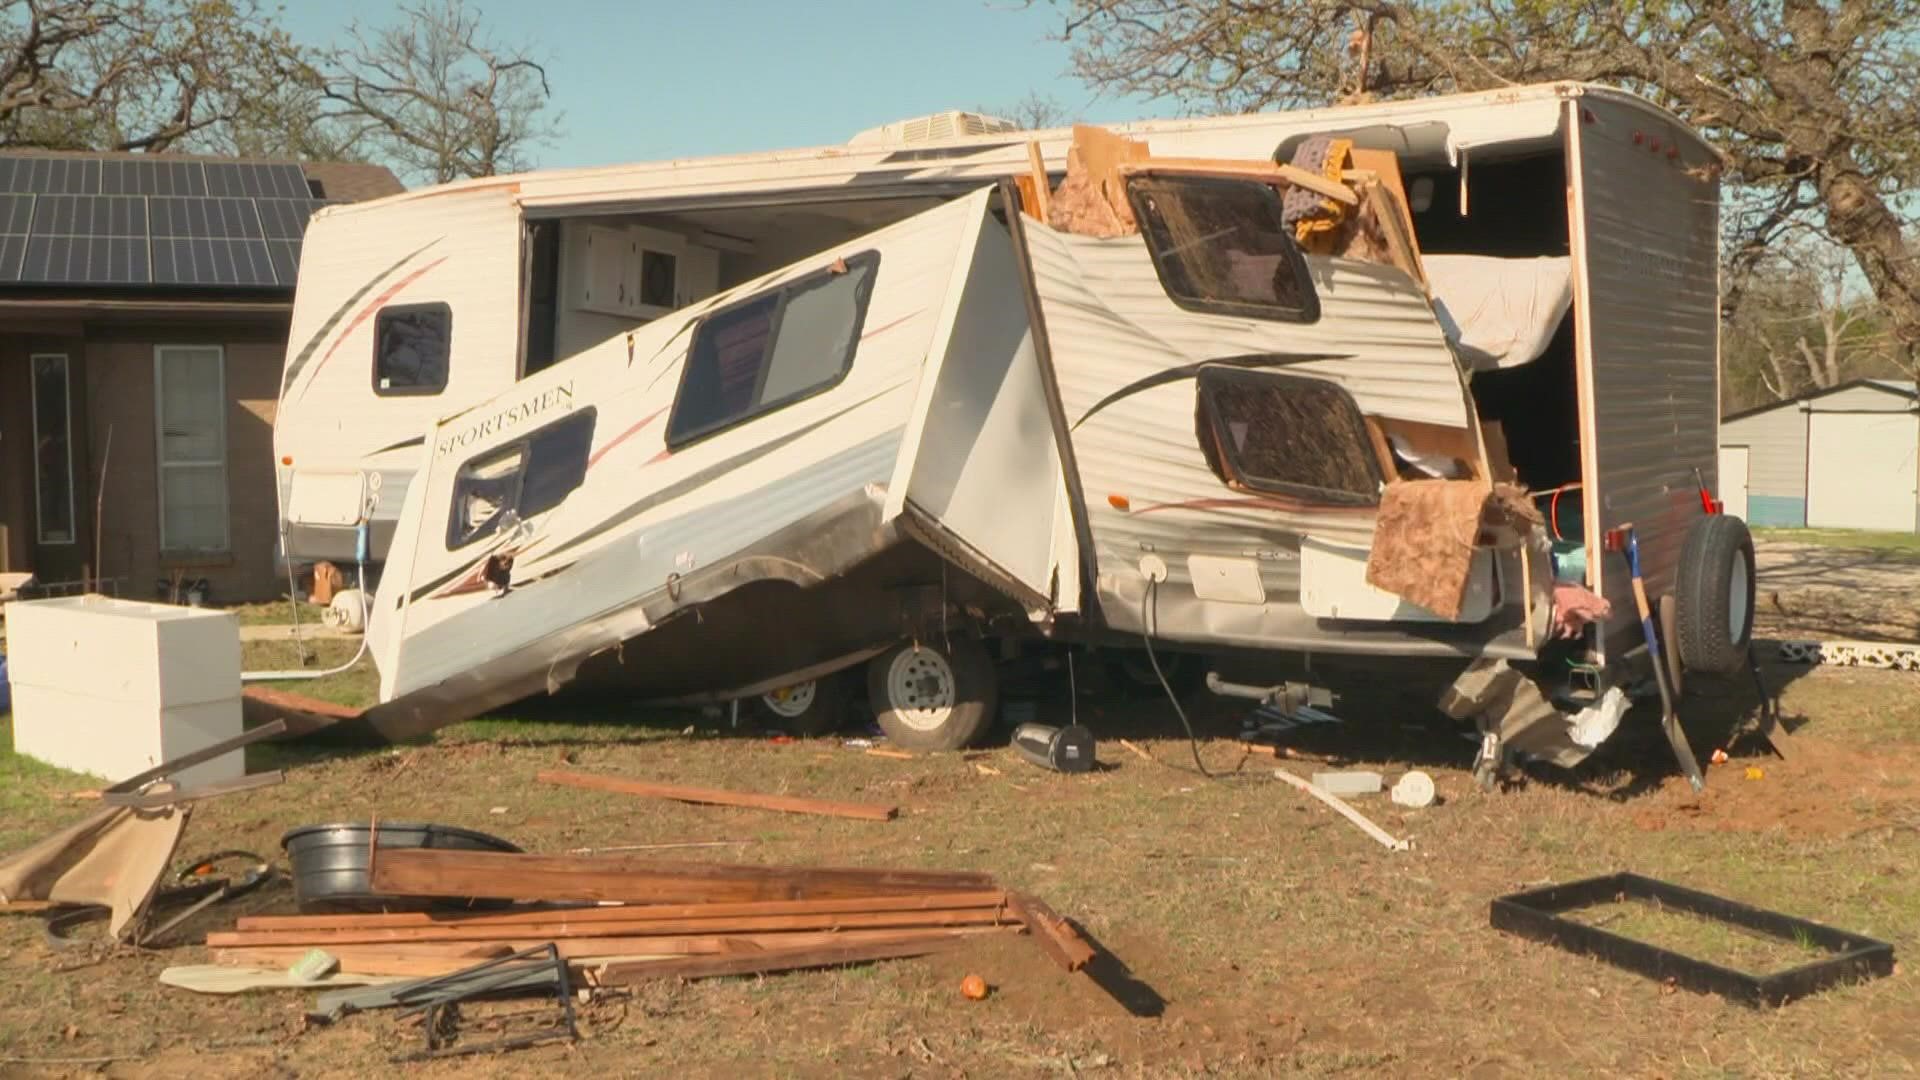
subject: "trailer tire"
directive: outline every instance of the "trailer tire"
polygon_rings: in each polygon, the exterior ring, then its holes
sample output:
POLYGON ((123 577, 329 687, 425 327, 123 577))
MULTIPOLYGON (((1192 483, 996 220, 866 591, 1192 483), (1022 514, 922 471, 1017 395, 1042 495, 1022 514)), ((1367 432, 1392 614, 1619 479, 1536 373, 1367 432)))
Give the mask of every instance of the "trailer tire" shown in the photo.
POLYGON ((1678 568, 1677 593, 1677 634, 1681 661, 1688 670, 1720 675, 1734 674, 1745 667, 1753 629, 1755 586, 1754 546, 1746 524, 1737 517, 1715 513, 1698 519, 1688 532, 1678 568))
POLYGON ((908 750, 956 750, 972 744, 989 729, 997 699, 997 670, 982 644, 971 638, 956 637, 937 646, 931 643, 904 644, 881 654, 868 663, 867 676, 869 702, 882 730, 893 743, 908 750))
POLYGON ((793 735, 812 738, 839 730, 847 719, 850 691, 845 673, 836 673, 800 682, 752 698, 755 713, 771 724, 782 727, 793 735))

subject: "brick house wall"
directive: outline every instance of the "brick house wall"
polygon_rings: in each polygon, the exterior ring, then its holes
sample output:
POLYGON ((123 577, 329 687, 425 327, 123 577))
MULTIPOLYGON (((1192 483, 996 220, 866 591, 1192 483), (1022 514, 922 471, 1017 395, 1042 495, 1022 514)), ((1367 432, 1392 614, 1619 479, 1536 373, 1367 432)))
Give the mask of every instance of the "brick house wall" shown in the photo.
MULTIPOLYGON (((102 576, 122 578, 124 596, 149 599, 173 569, 182 570, 188 579, 207 578, 215 604, 273 599, 285 591, 284 578, 276 572, 277 508, 272 451, 272 425, 285 349, 284 322, 269 326, 179 326, 119 329, 90 338, 85 347, 85 377, 90 403, 87 437, 88 477, 100 476, 100 462, 106 461, 101 548, 102 576), (221 346, 226 388, 226 463, 229 551, 223 554, 185 554, 162 551, 156 403, 155 348, 160 345, 221 346)), ((90 481, 85 492, 90 504, 97 492, 90 481)))

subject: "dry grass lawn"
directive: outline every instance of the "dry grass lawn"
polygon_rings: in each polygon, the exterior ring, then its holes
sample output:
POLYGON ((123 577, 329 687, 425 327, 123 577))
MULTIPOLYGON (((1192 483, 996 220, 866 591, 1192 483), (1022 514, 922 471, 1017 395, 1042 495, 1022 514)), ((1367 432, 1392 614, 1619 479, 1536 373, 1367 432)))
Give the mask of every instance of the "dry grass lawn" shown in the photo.
MULTIPOLYGON (((1298 746, 1388 774, 1419 766, 1435 776, 1443 801, 1424 811, 1399 810, 1378 796, 1357 805, 1416 849, 1394 855, 1270 775, 1274 760, 1240 753, 1232 707, 1202 703, 1203 757, 1222 779, 1197 776, 1164 701, 1081 705, 1102 737, 1103 772, 1074 778, 1037 771, 1004 749, 891 761, 827 740, 784 742, 731 732, 697 714, 585 714, 551 703, 444 730, 431 744, 373 750, 262 748, 254 764, 296 764, 285 786, 215 800, 195 810, 181 855, 234 846, 274 854, 286 828, 331 820, 429 820, 491 830, 534 850, 681 841, 736 841, 712 857, 757 862, 984 869, 1045 897, 1112 954, 1096 979, 1062 974, 1024 938, 986 939, 949 955, 841 970, 648 986, 583 1005, 580 1043, 409 1067, 420 1076, 620 1075, 889 1077, 1365 1075, 1763 1077, 1900 1075, 1920 1064, 1920 990, 1908 971, 1767 1011, 1680 991, 1487 928, 1489 900, 1524 887, 1628 869, 1915 947, 1920 936, 1920 678, 1908 673, 1772 670, 1800 727, 1785 762, 1745 738, 1697 798, 1674 776, 1650 716, 1636 715, 1601 758, 1572 775, 1543 773, 1494 796, 1471 790, 1468 743, 1410 711, 1355 705, 1345 726, 1299 732, 1298 746), (885 824, 653 802, 534 783, 535 771, 565 763, 576 769, 716 786, 897 802, 901 817, 885 824), (996 988, 986 1002, 964 1001, 957 986, 972 971, 996 988), (1131 736, 1158 760, 1142 761, 1116 744, 1131 736)), ((382 1073, 422 1036, 386 1013, 306 1030, 301 992, 204 997, 158 985, 160 968, 203 958, 195 944, 153 951, 50 949, 34 917, 0 918, 0 1075, 357 1077, 382 1073), (97 1064, 20 1061, 113 1058, 97 1064)), ((88 811, 59 796, 95 783, 0 753, 0 850, 11 849, 88 811)), ((1705 686, 1690 722, 1703 761, 1747 706, 1734 689, 1705 686)), ((1653 912, 1613 912, 1612 928, 1687 947, 1719 947, 1653 912)), ((359 673, 320 688, 336 700, 364 699, 370 683, 359 673)), ((284 886, 233 905, 248 912, 290 908, 284 886)), ((1727 959, 1768 965, 1792 954, 1731 944, 1727 959)), ((230 924, 233 909, 194 924, 198 933, 230 924)))

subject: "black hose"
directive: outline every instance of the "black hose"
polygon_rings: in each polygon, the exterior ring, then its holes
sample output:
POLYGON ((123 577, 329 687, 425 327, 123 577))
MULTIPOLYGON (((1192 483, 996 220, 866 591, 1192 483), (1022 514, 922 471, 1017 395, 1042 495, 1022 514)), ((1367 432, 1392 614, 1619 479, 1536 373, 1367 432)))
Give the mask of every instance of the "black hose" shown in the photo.
POLYGON ((1212 781, 1221 778, 1206 768, 1198 751, 1198 742, 1188 716, 1158 663, 1152 643, 1153 615, 1157 614, 1157 579, 1149 577, 1143 594, 1142 609, 1142 638, 1152 668, 1175 711, 1189 740, 1190 750, 1195 767, 1201 775, 1212 781))

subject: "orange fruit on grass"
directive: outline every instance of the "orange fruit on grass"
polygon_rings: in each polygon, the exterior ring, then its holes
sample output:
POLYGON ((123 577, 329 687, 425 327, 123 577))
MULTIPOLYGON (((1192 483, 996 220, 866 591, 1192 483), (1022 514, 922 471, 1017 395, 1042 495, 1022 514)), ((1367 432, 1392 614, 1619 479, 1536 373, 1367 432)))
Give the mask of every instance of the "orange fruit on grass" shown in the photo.
POLYGON ((962 980, 961 989, 963 996, 971 1000, 983 1000, 988 996, 989 988, 985 980, 976 974, 969 974, 962 980))

